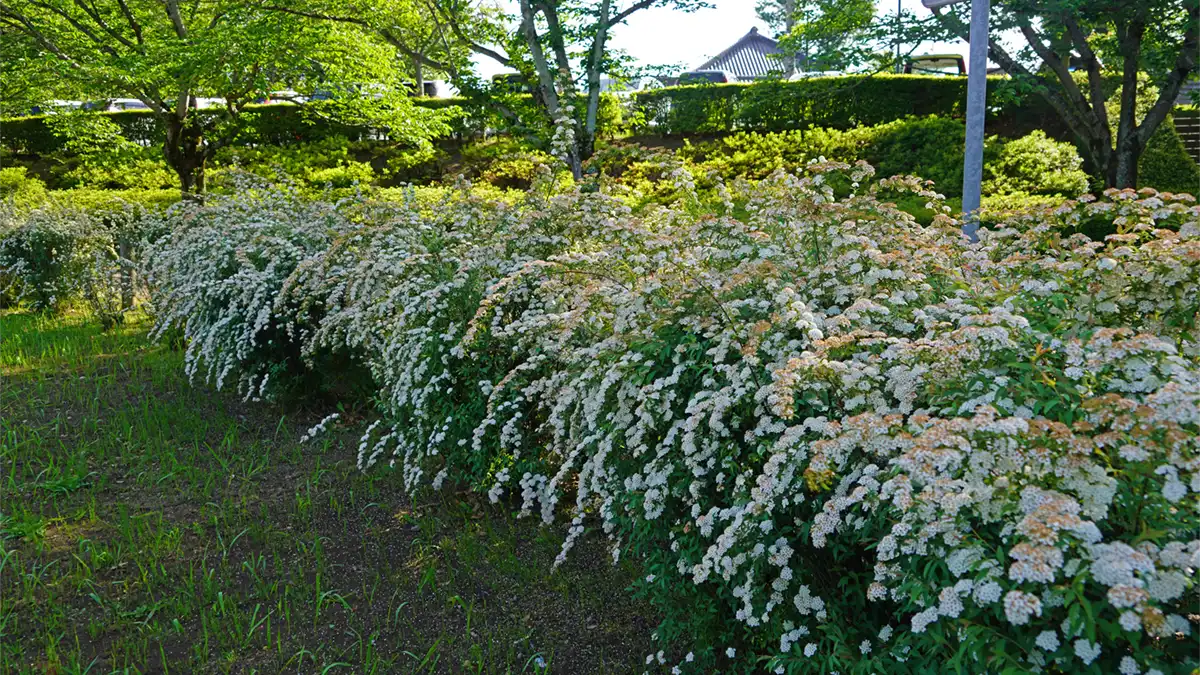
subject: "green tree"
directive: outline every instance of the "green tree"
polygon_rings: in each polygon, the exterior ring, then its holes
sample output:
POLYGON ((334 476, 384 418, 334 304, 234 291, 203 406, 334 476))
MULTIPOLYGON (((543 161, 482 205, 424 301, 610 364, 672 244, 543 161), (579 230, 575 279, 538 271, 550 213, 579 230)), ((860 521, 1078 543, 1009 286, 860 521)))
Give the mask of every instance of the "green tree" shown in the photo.
POLYGON ((840 70, 859 64, 872 41, 871 29, 875 18, 875 0, 760 0, 756 8, 760 18, 776 31, 781 33, 780 46, 784 54, 785 73, 790 74, 796 70, 797 58, 803 65, 805 70, 840 70))
MULTIPOLYGON (((994 37, 989 43, 989 58, 1003 68, 1017 84, 1044 97, 1073 132, 1086 159, 1108 186, 1123 188, 1137 186, 1139 160, 1152 136, 1169 114, 1185 80, 1197 70, 1197 56, 1200 49, 1200 0, 997 0, 992 3, 991 34, 995 36, 1009 30, 1021 33, 1025 45, 1010 51, 994 37), (1144 72, 1158 90, 1149 107, 1138 106, 1139 78, 1144 72), (1107 104, 1116 84, 1115 125, 1107 104)), ((934 12, 948 34, 967 40, 967 3, 934 12)))
POLYGON ((611 32, 637 12, 656 7, 668 7, 681 11, 694 11, 711 5, 700 0, 518 0, 519 14, 514 17, 488 15, 468 0, 430 0, 447 26, 470 49, 520 73, 538 105, 554 151, 563 158, 577 177, 581 174, 582 161, 594 152, 601 97, 601 75, 623 69, 623 56, 610 48, 611 32), (582 99, 584 108, 582 116, 575 113, 575 103, 582 99), (477 35, 470 35, 465 26, 472 26, 477 35))
POLYGON ((262 0, 259 6, 265 10, 309 19, 353 26, 371 33, 391 47, 397 54, 404 76, 412 79, 415 90, 420 93, 423 83, 432 75, 444 76, 455 80, 467 76, 471 68, 470 57, 473 50, 484 49, 482 42, 493 40, 500 34, 491 23, 495 11, 473 6, 470 0, 380 0, 364 4, 342 0, 300 0, 284 3, 273 0, 262 0))
MULTIPOLYGON (((178 0, 0 0, 0 23, 8 50, 18 43, 37 56, 37 67, 82 91, 101 92, 103 96, 137 98, 151 110, 165 130, 164 157, 177 175, 185 197, 205 192, 205 165, 220 147, 233 141, 244 129, 249 113, 247 106, 271 91, 290 87, 310 91, 319 88, 340 92, 338 105, 324 108, 366 114, 397 131, 426 139, 439 128, 428 112, 416 110, 399 90, 395 52, 358 26, 310 19, 293 14, 270 11, 249 0, 183 3, 178 0), (202 110, 198 100, 205 97, 221 99, 219 108, 202 110), (384 85, 363 96, 357 84, 384 85), (352 100, 362 101, 361 107, 350 106, 352 100)), ((321 106, 313 106, 312 113, 322 114, 321 106)))

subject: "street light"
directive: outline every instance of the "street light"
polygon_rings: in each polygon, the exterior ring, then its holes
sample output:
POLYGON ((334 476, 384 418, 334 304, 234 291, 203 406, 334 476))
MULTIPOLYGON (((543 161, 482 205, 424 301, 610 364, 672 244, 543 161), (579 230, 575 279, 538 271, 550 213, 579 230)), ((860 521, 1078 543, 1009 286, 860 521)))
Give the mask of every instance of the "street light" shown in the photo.
MULTIPOLYGON (((972 243, 978 241, 978 211, 980 207, 983 157, 986 88, 989 0, 971 0, 971 16, 969 36, 969 56, 966 135, 965 144, 962 209, 964 216, 963 232, 972 243)), ((922 5, 932 10, 967 0, 922 0, 922 5)))

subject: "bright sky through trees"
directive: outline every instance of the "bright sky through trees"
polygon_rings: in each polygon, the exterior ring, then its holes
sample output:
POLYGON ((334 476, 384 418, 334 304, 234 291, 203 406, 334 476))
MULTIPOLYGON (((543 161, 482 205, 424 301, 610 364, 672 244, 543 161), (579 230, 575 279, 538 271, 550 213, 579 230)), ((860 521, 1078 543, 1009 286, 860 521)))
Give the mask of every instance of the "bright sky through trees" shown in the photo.
MULTIPOLYGON (((643 65, 679 64, 684 69, 694 68, 730 45, 753 27, 769 35, 768 27, 756 14, 754 0, 712 0, 713 8, 690 13, 677 12, 669 8, 649 9, 634 15, 625 26, 613 31, 611 43, 614 48, 625 50, 643 65)), ((966 54, 968 45, 962 41, 953 43, 945 42, 924 44, 918 53, 941 53, 946 52, 966 54)), ((477 55, 475 59, 481 75, 486 77, 507 70, 491 59, 477 55)), ((922 7, 919 0, 902 0, 904 10, 926 17, 929 12, 922 7)), ((895 13, 896 0, 878 0, 878 13, 882 15, 895 13)), ((516 14, 516 2, 501 0, 501 6, 516 14)))

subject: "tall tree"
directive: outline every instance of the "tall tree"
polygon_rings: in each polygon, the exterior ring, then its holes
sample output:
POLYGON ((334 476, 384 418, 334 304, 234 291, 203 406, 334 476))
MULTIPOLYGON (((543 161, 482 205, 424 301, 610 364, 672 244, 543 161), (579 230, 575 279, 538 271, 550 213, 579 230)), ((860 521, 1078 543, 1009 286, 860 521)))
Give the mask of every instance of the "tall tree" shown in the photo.
MULTIPOLYGON (((1149 140, 1168 115, 1186 78, 1197 72, 1197 60, 1200 47, 1200 0, 997 0, 992 3, 991 30, 993 37, 1005 31, 1019 32, 1025 45, 1010 51, 994 37, 988 42, 989 57, 1020 83, 1028 84, 1048 102, 1076 136, 1085 157, 1110 187, 1136 187, 1138 162, 1149 140), (1148 107, 1138 105, 1138 96, 1143 72, 1159 90, 1148 107), (1117 100, 1115 125, 1106 106, 1115 85, 1117 100)), ((949 34, 968 40, 966 6, 936 11, 938 19, 949 34)))
POLYGON ((759 17, 780 34, 786 72, 790 74, 796 70, 798 60, 802 62, 805 70, 840 70, 857 64, 861 59, 860 53, 872 42, 871 30, 875 16, 875 0, 760 0, 756 7, 759 17))
POLYGON ((484 21, 483 39, 469 35, 462 27, 471 20, 479 24, 480 7, 469 0, 430 0, 451 30, 474 52, 488 57, 521 73, 526 79, 553 135, 552 146, 565 160, 576 176, 580 176, 582 162, 594 152, 596 136, 602 75, 619 65, 619 57, 610 47, 611 32, 638 12, 657 7, 668 7, 681 11, 692 11, 711 6, 703 0, 518 0, 519 15, 504 21, 484 21), (582 116, 575 114, 575 104, 582 97, 584 109, 582 116))
MULTIPOLYGON (((297 15, 266 11, 251 0, 217 0, 185 3, 178 0, 0 0, 0 27, 7 41, 17 41, 38 54, 39 64, 65 82, 110 96, 140 99, 160 121, 165 131, 164 154, 168 165, 177 173, 185 197, 205 192, 205 165, 219 147, 234 140, 244 127, 247 104, 276 89, 324 87, 350 93, 358 83, 393 83, 396 79, 394 52, 356 26, 311 20, 297 15), (219 110, 199 110, 198 99, 204 97, 223 99, 219 110)), ((405 112, 409 118, 421 115, 391 88, 385 98, 392 110, 405 112)), ((377 110, 385 107, 378 97, 359 96, 377 110)), ((417 124, 413 131, 419 134, 430 126, 417 124)), ((399 123, 406 115, 392 115, 392 123, 399 123)))

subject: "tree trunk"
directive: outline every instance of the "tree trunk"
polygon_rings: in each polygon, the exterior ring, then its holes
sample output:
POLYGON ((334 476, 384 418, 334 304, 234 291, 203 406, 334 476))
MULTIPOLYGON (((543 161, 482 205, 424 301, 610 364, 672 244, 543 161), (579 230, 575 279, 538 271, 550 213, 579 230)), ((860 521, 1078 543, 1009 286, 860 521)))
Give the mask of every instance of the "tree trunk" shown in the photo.
POLYGON ((202 132, 184 120, 180 120, 173 113, 168 119, 164 152, 167 163, 176 173, 179 179, 182 196, 185 200, 202 200, 206 189, 205 167, 207 156, 202 132))
MULTIPOLYGON (((784 0, 783 4, 784 24, 784 35, 789 36, 794 28, 796 21, 796 0, 784 0)), ((785 74, 789 77, 797 71, 797 54, 793 53, 789 53, 784 57, 785 74)))
MULTIPOLYGON (((569 76, 569 63, 562 99, 559 95, 554 77, 537 31, 536 14, 531 0, 520 0, 519 4, 522 13, 521 27, 539 83, 538 90, 542 93, 546 112, 552 124, 557 124, 560 116, 560 105, 570 105, 574 103, 574 93, 569 76)), ((580 178, 582 174, 578 137, 566 148, 568 156, 564 158, 576 179, 580 178)), ((557 26, 557 18, 546 12, 540 4, 539 9, 551 25, 557 26)), ((561 52, 561 59, 565 63, 565 47, 561 52)), ((578 125, 572 121, 574 131, 578 131, 578 125)))
POLYGON ((1123 56, 1122 79, 1119 95, 1120 110, 1118 119, 1114 158, 1109 186, 1119 188, 1136 188, 1137 161, 1141 153, 1141 145, 1138 141, 1137 106, 1139 63, 1145 27, 1140 12, 1124 26, 1118 25, 1116 31, 1119 49, 1123 56))
POLYGON ((1129 142, 1118 148, 1111 162, 1112 166, 1112 179, 1107 181, 1109 187, 1113 187, 1121 189, 1137 187, 1139 161, 1143 148, 1134 142, 1136 138, 1131 138, 1129 142))
POLYGON ((414 61, 415 96, 422 97, 425 95, 424 89, 423 66, 421 59, 417 57, 414 61))
POLYGON ((603 63, 603 57, 607 35, 610 6, 611 0, 602 0, 599 12, 598 26, 588 63, 587 79, 588 83, 588 95, 585 126, 583 136, 579 141, 581 159, 589 159, 594 153, 598 119, 598 108, 600 100, 600 90, 601 70, 603 63))
POLYGON ((1112 149, 1109 140, 1098 138, 1088 128, 1087 132, 1082 133, 1075 131, 1077 146, 1080 150, 1086 166, 1092 174, 1107 177, 1108 167, 1111 162, 1112 149))

